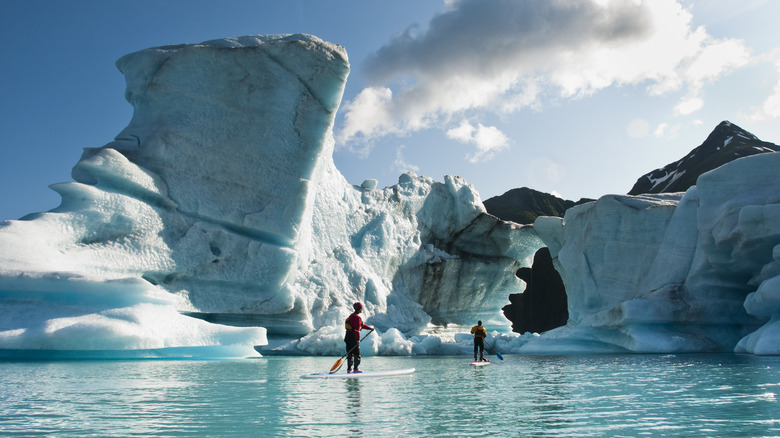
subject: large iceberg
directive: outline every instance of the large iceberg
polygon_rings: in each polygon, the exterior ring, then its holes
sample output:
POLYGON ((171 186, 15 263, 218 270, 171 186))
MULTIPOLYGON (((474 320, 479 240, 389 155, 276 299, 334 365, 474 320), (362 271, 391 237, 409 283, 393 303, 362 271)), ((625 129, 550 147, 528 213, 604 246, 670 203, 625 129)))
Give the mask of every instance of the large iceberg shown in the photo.
POLYGON ((736 160, 700 176, 696 185, 684 193, 634 196, 605 196, 594 202, 569 209, 564 218, 538 217, 533 227, 549 247, 566 286, 570 318, 566 326, 548 332, 517 349, 526 352, 580 351, 683 352, 708 352, 731 351, 759 354, 780 354, 780 206, 779 153, 766 153, 736 160))
MULTIPOLYGON (((57 355, 111 357, 198 355, 244 355, 276 338, 278 349, 301 353, 337 353, 343 348, 341 327, 355 300, 363 301, 370 321, 382 335, 371 338, 375 353, 401 354, 411 351, 409 337, 422 333, 430 325, 467 324, 481 318, 506 331, 510 324, 499 312, 509 294, 523 290, 515 269, 527 265, 541 242, 530 226, 522 227, 487 215, 475 190, 459 177, 446 177, 444 182, 403 173, 397 185, 379 190, 372 179, 359 186, 349 185, 333 164, 332 126, 350 67, 345 49, 308 35, 234 37, 197 44, 158 47, 126 55, 117 62, 127 81, 126 99, 134 106, 134 117, 114 141, 100 148, 87 148, 72 172, 73 182, 52 185, 63 199, 58 209, 0 224, 0 349, 7 355, 57 355)), ((427 340, 415 348, 418 353, 437 349, 437 341, 427 340)))

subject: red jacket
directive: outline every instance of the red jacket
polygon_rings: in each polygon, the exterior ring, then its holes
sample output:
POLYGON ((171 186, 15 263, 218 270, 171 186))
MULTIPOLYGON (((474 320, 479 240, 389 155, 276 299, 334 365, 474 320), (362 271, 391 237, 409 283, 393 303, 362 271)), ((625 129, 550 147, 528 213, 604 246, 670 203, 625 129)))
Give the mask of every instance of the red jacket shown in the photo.
POLYGON ((373 328, 363 323, 362 319, 358 313, 352 313, 347 319, 345 325, 347 332, 352 331, 356 339, 359 340, 360 338, 360 330, 364 328, 368 330, 373 330, 373 328))

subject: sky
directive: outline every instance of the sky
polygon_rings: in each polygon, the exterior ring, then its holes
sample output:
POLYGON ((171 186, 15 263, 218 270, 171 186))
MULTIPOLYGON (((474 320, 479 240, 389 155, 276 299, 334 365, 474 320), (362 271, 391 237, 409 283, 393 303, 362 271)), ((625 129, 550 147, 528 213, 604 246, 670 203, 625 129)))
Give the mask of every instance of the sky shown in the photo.
POLYGON ((396 184, 401 173, 410 171, 442 182, 444 175, 460 175, 485 199, 525 186, 571 200, 627 193, 640 176, 677 160, 702 143, 719 122, 727 119, 766 141, 780 143, 780 3, 775 0, 395 0, 391 2, 368 0, 222 0, 3 0, 0 9, 0 221, 57 208, 60 198, 48 185, 67 181, 84 148, 106 145, 129 123, 133 109, 124 98, 124 78, 114 65, 120 56, 150 47, 247 35, 307 33, 347 48, 351 70, 334 127, 336 166, 352 185, 376 178, 380 188, 396 184))

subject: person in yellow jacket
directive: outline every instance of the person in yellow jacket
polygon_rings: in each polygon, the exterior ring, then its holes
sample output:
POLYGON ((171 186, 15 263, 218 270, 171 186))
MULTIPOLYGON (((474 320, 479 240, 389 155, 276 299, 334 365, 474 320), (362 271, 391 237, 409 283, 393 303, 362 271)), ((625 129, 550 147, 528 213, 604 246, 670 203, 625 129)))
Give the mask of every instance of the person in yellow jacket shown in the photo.
POLYGON ((471 329, 471 334, 474 334, 474 360, 476 363, 479 352, 479 361, 487 361, 484 357, 484 340, 487 335, 486 329, 482 325, 482 321, 478 321, 478 324, 471 329))

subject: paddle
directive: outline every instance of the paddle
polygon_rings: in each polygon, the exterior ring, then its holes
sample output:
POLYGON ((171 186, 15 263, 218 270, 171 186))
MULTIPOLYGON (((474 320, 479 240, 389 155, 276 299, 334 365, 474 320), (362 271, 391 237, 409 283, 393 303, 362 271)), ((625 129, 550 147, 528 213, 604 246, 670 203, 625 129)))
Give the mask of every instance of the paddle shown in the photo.
POLYGON ((374 331, 372 328, 367 334, 362 337, 358 343, 354 346, 345 354, 338 359, 331 368, 328 374, 332 374, 339 370, 342 364, 343 364, 343 360, 346 356, 350 354, 352 350, 358 346, 370 333, 374 331))
POLYGON ((493 351, 500 360, 504 360, 502 355, 498 352, 485 340, 484 341, 493 351))

